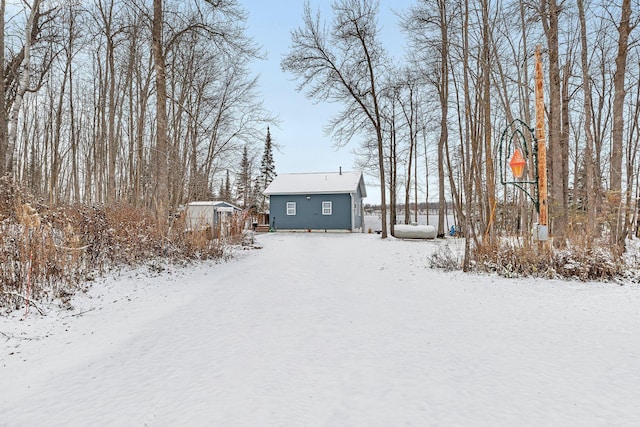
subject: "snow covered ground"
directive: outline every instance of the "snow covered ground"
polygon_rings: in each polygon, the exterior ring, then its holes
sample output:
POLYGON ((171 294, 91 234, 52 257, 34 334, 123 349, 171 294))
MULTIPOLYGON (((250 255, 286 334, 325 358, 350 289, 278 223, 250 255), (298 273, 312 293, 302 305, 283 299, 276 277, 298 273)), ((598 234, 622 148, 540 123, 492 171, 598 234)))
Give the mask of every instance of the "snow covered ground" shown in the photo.
POLYGON ((257 236, 264 249, 245 251, 229 262, 204 264, 154 275, 141 269, 97 281, 89 291, 72 299, 73 312, 49 307, 45 318, 32 309, 24 321, 24 311, 0 318, 0 426, 542 426, 637 426, 640 422, 640 285, 506 279, 429 269, 428 257, 442 241, 383 240, 376 234, 272 233, 257 236))

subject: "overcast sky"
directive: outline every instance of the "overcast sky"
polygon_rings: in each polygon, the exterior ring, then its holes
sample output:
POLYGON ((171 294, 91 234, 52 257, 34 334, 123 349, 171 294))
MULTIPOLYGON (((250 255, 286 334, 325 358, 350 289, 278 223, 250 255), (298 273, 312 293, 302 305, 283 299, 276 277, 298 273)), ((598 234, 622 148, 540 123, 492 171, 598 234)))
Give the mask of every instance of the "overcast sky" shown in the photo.
MULTIPOLYGON (((249 14, 248 33, 267 52, 268 60, 254 63, 252 68, 260 75, 260 86, 266 108, 280 119, 280 124, 271 127, 272 140, 281 147, 273 153, 277 173, 310 172, 325 172, 354 169, 355 159, 352 151, 357 148, 354 144, 336 150, 331 139, 323 131, 332 116, 341 109, 342 105, 325 103, 315 104, 302 93, 296 92, 296 83, 290 74, 282 72, 280 66, 281 59, 291 45, 291 31, 302 24, 303 0, 239 0, 249 14)), ((406 10, 416 0, 381 0, 379 8, 379 24, 382 30, 383 42, 391 55, 400 60, 403 55, 404 37, 399 28, 396 12, 406 10)), ((311 0, 310 4, 313 10, 320 8, 323 21, 331 22, 332 14, 329 0, 311 0)), ((367 203, 375 203, 380 201, 379 187, 375 187, 376 179, 365 176, 368 192, 367 203)))

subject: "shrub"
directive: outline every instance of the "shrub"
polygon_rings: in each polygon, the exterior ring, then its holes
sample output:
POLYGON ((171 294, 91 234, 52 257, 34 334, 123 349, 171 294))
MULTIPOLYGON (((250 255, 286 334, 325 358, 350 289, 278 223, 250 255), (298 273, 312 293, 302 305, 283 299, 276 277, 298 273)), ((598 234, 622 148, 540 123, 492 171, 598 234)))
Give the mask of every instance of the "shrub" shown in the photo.
MULTIPOLYGON (((80 205, 50 206, 35 202, 33 198, 5 178, 0 186, 0 306, 11 310, 21 308, 26 302, 69 296, 85 286, 94 276, 115 268, 138 265, 147 262, 168 258, 175 263, 185 263, 193 260, 216 259, 228 256, 227 246, 235 241, 235 234, 230 240, 214 239, 205 232, 185 232, 184 219, 180 217, 174 220, 169 229, 163 230, 149 211, 124 204, 109 207, 80 205)), ((232 223, 231 232, 241 234, 242 224, 241 219, 232 223)))
MULTIPOLYGON (((505 277, 529 277, 564 278, 582 280, 611 280, 622 276, 624 269, 624 263, 608 246, 599 246, 573 245, 564 250, 544 249, 538 249, 537 246, 527 245, 511 240, 504 240, 499 243, 492 245, 487 244, 478 246, 473 249, 471 255, 473 270, 478 271, 495 273, 505 277)), ((447 267, 455 262, 460 265, 454 255, 441 252, 436 252, 432 258, 432 265, 436 267, 447 267)))

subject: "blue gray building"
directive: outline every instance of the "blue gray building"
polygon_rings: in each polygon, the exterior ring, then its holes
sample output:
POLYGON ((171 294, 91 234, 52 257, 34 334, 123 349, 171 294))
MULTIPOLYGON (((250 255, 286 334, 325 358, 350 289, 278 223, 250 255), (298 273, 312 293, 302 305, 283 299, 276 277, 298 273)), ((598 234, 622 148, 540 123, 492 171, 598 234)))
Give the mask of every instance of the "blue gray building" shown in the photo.
POLYGON ((364 231, 364 220, 363 199, 367 196, 362 172, 339 172, 331 173, 304 173, 282 174, 277 175, 263 193, 269 197, 269 215, 271 226, 278 230, 347 231, 364 231))

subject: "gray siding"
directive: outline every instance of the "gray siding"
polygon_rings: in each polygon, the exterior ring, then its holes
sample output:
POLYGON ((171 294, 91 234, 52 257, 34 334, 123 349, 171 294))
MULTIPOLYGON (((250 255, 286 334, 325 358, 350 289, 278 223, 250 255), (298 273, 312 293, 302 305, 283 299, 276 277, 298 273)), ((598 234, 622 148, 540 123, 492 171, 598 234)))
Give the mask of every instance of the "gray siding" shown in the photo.
MULTIPOLYGON (((335 230, 352 230, 352 198, 350 194, 304 194, 300 195, 270 195, 270 220, 277 229, 290 229, 335 230), (332 215, 322 215, 322 201, 332 201, 332 215), (287 202, 296 202, 296 215, 287 215, 287 202)), ((360 225, 363 220, 359 217, 360 225)))

